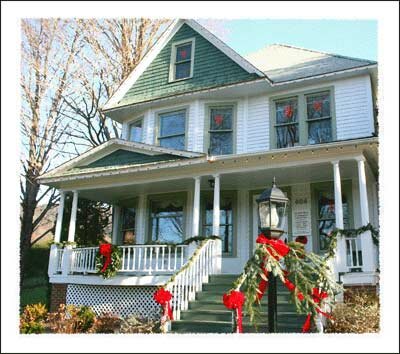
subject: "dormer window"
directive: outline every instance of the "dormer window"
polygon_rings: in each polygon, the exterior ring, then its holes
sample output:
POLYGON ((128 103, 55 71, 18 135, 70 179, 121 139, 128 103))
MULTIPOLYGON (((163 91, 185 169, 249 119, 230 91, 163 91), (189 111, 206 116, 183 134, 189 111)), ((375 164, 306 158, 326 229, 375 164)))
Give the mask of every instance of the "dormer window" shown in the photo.
POLYGON ((187 79, 191 78, 193 75, 194 51, 194 38, 192 39, 186 40, 174 43, 172 47, 171 58, 170 77, 170 81, 175 81, 187 79))

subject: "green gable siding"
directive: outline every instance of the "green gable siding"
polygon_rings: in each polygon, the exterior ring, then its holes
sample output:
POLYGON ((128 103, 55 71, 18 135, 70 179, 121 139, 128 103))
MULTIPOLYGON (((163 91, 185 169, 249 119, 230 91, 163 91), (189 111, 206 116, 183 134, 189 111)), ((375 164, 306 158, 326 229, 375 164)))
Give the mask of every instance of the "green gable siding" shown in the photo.
POLYGON ((136 82, 128 91, 119 103, 119 105, 126 105, 183 93, 225 85, 255 79, 259 77, 255 74, 250 74, 241 67, 188 25, 184 24, 162 50, 136 82), (168 83, 169 77, 170 60, 172 45, 175 42, 195 37, 194 66, 193 77, 186 80, 168 83))
POLYGON ((77 167, 78 170, 102 167, 116 166, 125 165, 133 165, 142 164, 172 160, 177 160, 185 158, 180 156, 170 154, 150 155, 119 149, 104 157, 89 164, 89 165, 77 167))

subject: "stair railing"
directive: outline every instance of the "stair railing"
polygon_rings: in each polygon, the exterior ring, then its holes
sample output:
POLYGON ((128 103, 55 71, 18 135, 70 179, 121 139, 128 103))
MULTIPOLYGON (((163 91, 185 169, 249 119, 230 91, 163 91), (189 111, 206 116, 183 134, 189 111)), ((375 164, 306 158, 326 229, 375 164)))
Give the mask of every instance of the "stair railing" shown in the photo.
POLYGON ((203 283, 207 283, 210 275, 219 274, 221 271, 221 258, 222 252, 220 239, 206 239, 200 243, 196 248, 195 242, 189 245, 193 253, 192 254, 187 261, 168 281, 164 286, 165 289, 170 291, 172 295, 171 303, 173 310, 173 314, 174 320, 179 320, 181 311, 188 309, 189 302, 195 299, 196 292, 201 291, 203 283))

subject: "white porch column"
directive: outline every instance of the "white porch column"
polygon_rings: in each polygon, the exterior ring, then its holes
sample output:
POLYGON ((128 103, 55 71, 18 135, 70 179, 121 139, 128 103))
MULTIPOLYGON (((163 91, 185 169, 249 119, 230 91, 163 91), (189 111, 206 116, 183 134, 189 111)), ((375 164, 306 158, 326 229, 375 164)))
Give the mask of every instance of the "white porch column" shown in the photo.
MULTIPOLYGON (((61 235, 63 215, 64 210, 65 198, 65 192, 60 190, 60 197, 57 215, 56 225, 54 237, 54 243, 59 243, 61 239, 61 235)), ((49 260, 48 271, 48 276, 51 277, 55 274, 57 269, 58 255, 58 245, 52 244, 50 248, 49 260)))
MULTIPOLYGON (((342 229, 344 228, 343 215, 342 197, 341 186, 341 179, 340 174, 339 161, 332 161, 333 166, 334 178, 334 186, 335 208, 335 224, 337 228, 342 229)), ((334 271, 336 279, 339 280, 338 272, 343 272, 346 268, 346 246, 345 239, 339 235, 337 241, 337 245, 334 264, 334 271)))
MULTIPOLYGON (((355 160, 357 160, 358 170, 359 194, 360 203, 361 227, 366 225, 370 222, 369 215, 369 210, 367 193, 367 189, 365 169, 365 159, 362 155, 355 160)), ((364 272, 373 272, 376 270, 376 266, 374 256, 374 248, 371 234, 368 230, 365 234, 360 235, 361 241, 361 248, 362 252, 363 264, 362 268, 364 272)))
POLYGON ((220 176, 218 175, 214 175, 214 189, 213 210, 213 235, 218 236, 219 236, 220 224, 220 176))
POLYGON ((121 210, 120 206, 116 205, 113 205, 113 216, 112 235, 112 244, 115 245, 116 245, 118 241, 119 227, 120 212, 121 210))
POLYGON ((78 202, 78 193, 77 191, 73 191, 73 197, 71 213, 70 221, 69 225, 68 240, 70 242, 74 242, 75 237, 76 223, 77 210, 78 202))
POLYGON ((195 182, 194 187, 193 206, 193 210, 192 231, 192 237, 199 236, 200 218, 200 191, 201 177, 199 176, 194 178, 195 182))
POLYGON ((58 209, 56 224, 54 239, 54 242, 60 242, 61 236, 62 224, 64 208, 65 200, 65 193, 64 191, 60 191, 60 199, 58 209))

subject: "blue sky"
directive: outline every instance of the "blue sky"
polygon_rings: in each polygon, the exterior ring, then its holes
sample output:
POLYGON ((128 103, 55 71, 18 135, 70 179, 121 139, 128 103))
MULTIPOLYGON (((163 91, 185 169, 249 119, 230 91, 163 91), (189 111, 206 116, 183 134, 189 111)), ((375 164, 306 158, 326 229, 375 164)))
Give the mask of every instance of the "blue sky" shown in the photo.
POLYGON ((372 60, 377 60, 377 21, 369 20, 260 20, 252 19, 250 20, 235 20, 223 21, 223 25, 216 25, 215 31, 218 36, 222 30, 222 39, 240 54, 244 55, 257 50, 269 44, 278 43, 286 44, 338 54, 372 60))

